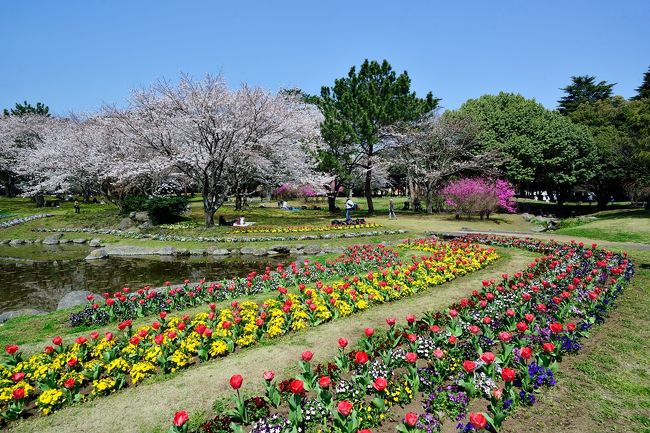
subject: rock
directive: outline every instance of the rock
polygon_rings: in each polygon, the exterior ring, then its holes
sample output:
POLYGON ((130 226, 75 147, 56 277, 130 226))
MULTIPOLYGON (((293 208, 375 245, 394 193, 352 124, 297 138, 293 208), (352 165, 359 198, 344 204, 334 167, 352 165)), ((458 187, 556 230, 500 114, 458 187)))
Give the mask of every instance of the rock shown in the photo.
POLYGON ((325 253, 342 253, 344 252, 344 248, 342 247, 336 247, 326 246, 328 247, 324 247, 322 251, 325 253))
POLYGON ((25 241, 23 240, 18 239, 14 239, 9 242, 9 245, 21 245, 25 243, 25 241))
POLYGON ((167 256, 175 255, 176 251, 176 248, 167 246, 169 247, 164 247, 158 250, 158 254, 160 255, 167 256))
POLYGON ((70 239, 60 239, 59 242, 59 244, 63 244, 72 243, 72 240, 70 239))
POLYGON ((4 240, 0 240, 0 244, 4 244, 3 245, 11 243, 10 242, 10 240, 8 239, 2 239, 4 240))
POLYGON ((50 245, 54 245, 59 244, 59 241, 62 236, 62 234, 55 234, 47 237, 43 240, 43 244, 50 245))
POLYGON ((150 221, 149 215, 148 212, 144 211, 139 211, 141 212, 136 212, 134 216, 133 217, 134 220, 140 222, 146 222, 150 221))
POLYGON ((73 291, 68 293, 60 300, 58 304, 57 309, 58 310, 75 306, 82 305, 86 304, 88 301, 86 297, 89 295, 94 295, 97 299, 102 297, 91 292, 83 290, 78 291, 73 291))
POLYGON ((0 323, 3 323, 12 318, 22 316, 32 315, 45 314, 45 311, 27 308, 23 309, 15 310, 5 312, 0 315, 0 323))
POLYGON ((265 256, 269 253, 264 249, 255 249, 252 254, 252 255, 257 256, 265 256))
POLYGON ((257 249, 250 247, 244 247, 240 249, 239 252, 244 255, 252 255, 255 251, 257 249))
POLYGON ((230 253, 231 252, 227 249, 216 249, 212 251, 213 256, 214 255, 221 255, 219 256, 229 255, 230 253))
POLYGON ((109 254, 107 250, 103 248, 92 250, 88 256, 86 256, 85 260, 91 260, 104 259, 109 257, 109 254))
POLYGON ((138 229, 142 231, 152 228, 153 226, 150 221, 146 221, 139 225, 138 224, 138 229))
POLYGON ((76 238, 78 239, 73 239, 73 241, 72 242, 76 244, 83 244, 87 242, 88 241, 84 238, 76 238))
POLYGON ((179 248, 174 251, 174 255, 177 256, 188 256, 190 255, 190 251, 188 249, 184 248, 179 248))
POLYGON ((275 252, 284 254, 289 253, 290 249, 291 248, 287 245, 274 245, 269 248, 269 251, 273 251, 275 252))
POLYGON ((303 253, 303 249, 291 248, 289 252, 289 253, 293 255, 301 254, 303 253))
POLYGON ((137 212, 134 211, 130 212, 129 217, 131 219, 135 219, 136 215, 136 213, 137 212))
POLYGON ((93 238, 89 243, 89 246, 92 247, 100 247, 101 245, 101 239, 97 238, 93 238))
POLYGON ((304 248, 303 253, 306 255, 312 255, 319 254, 323 251, 319 245, 309 245, 304 248))
POLYGON ((132 227, 133 225, 133 221, 129 218, 123 218, 120 222, 118 226, 118 229, 122 231, 132 227))
POLYGON ((207 251, 204 249, 192 249, 188 251, 190 255, 198 256, 202 256, 207 254, 207 251))
POLYGON ((281 254, 277 251, 273 250, 268 250, 267 249, 266 254, 270 256, 278 255, 281 254))

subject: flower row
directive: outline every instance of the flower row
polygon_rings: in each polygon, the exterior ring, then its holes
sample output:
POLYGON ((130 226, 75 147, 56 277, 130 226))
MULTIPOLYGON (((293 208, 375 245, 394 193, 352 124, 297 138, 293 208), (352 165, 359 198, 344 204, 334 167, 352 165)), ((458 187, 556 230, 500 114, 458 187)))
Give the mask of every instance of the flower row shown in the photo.
POLYGON ((187 279, 184 286, 159 290, 146 287, 133 291, 128 287, 113 293, 104 292, 101 300, 92 295, 87 295, 88 303, 80 312, 70 314, 71 326, 102 324, 141 317, 166 311, 180 310, 198 305, 212 303, 254 294, 267 293, 275 290, 279 287, 295 287, 301 284, 332 278, 338 275, 352 275, 367 272, 368 270, 392 266, 398 263, 398 252, 382 245, 351 245, 339 257, 322 262, 305 260, 301 263, 293 262, 286 266, 281 264, 273 268, 267 267, 263 273, 252 272, 246 277, 236 277, 220 281, 207 283, 203 280, 192 285, 187 279))
POLYGON ((315 225, 289 226, 285 227, 267 227, 253 226, 237 228, 233 230, 226 232, 227 234, 250 233, 286 233, 309 232, 320 232, 335 231, 355 229, 380 228, 382 225, 375 223, 364 223, 362 224, 336 225, 317 226, 315 225))
MULTIPOLYGON (((545 254, 527 266, 524 271, 483 282, 483 287, 443 312, 428 313, 418 320, 412 315, 406 316, 406 323, 397 325, 394 318, 387 319, 388 328, 383 333, 367 327, 356 349, 348 352, 346 339, 339 339, 339 354, 331 363, 312 365, 313 352, 305 351, 299 363, 299 375, 277 380, 273 371, 264 372, 264 394, 244 400, 239 393, 245 379, 235 373, 229 383, 235 391, 233 407, 203 424, 197 433, 247 431, 251 433, 316 432, 322 431, 355 433, 385 426, 392 419, 400 419, 396 429, 402 433, 439 432, 444 423, 453 423, 459 431, 499 431, 503 422, 516 408, 534 405, 538 392, 557 383, 555 374, 563 355, 580 350, 580 338, 587 337, 593 325, 603 321, 608 311, 633 274, 633 265, 625 256, 576 244, 558 244, 538 243, 535 250, 532 242, 515 244, 545 254), (403 408, 414 400, 421 401, 421 411, 408 412, 403 408), (477 409, 469 413, 469 404, 472 399, 478 400, 471 406, 477 409)), ((170 432, 187 432, 189 415, 184 411, 178 411, 174 417, 170 432)), ((516 242, 504 238, 492 238, 492 242, 516 242)), ((417 242, 423 246, 434 242, 417 242)))
POLYGON ((65 344, 59 336, 41 352, 24 360, 17 346, 11 345, 6 348, 9 358, 0 369, 0 414, 8 418, 30 415, 39 411, 46 414, 65 405, 107 394, 139 382, 151 375, 176 371, 257 343, 367 309, 375 305, 393 301, 481 268, 497 259, 495 250, 468 243, 438 243, 434 254, 414 259, 411 263, 389 267, 360 276, 347 276, 333 284, 316 283, 315 287, 307 287, 301 283, 297 294, 289 293, 285 287, 277 287, 277 297, 261 303, 233 301, 230 308, 219 309, 212 303, 209 311, 193 316, 171 317, 164 310, 152 325, 133 329, 132 320, 121 321, 116 332, 103 335, 95 332, 77 338, 73 344, 65 344))

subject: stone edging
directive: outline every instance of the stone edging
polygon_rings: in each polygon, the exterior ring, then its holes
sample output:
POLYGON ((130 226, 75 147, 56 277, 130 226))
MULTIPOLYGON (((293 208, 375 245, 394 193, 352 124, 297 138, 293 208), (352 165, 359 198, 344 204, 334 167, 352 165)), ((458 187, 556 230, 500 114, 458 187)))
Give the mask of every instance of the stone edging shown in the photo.
POLYGON ((0 223, 0 228, 6 228, 38 219, 50 217, 55 216, 52 214, 38 214, 36 215, 32 215, 27 217, 19 218, 0 223))

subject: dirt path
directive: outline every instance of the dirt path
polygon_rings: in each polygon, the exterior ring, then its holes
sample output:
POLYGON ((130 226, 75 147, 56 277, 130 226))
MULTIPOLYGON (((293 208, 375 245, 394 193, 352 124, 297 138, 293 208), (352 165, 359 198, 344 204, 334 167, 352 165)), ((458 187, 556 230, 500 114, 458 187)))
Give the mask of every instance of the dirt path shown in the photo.
POLYGON ((255 392, 257 387, 262 385, 262 371, 273 369, 280 378, 292 373, 289 368, 297 362, 302 351, 308 348, 315 352, 315 362, 323 361, 334 357, 338 347, 335 341, 340 337, 346 337, 353 345, 366 326, 385 327, 385 318, 391 316, 402 318, 409 312, 418 315, 426 311, 441 309, 480 286, 481 280, 500 276, 504 272, 512 272, 523 269, 536 255, 528 252, 514 249, 503 250, 503 258, 488 268, 398 302, 375 307, 363 313, 329 323, 277 340, 271 345, 254 347, 215 361, 206 363, 182 372, 167 380, 148 383, 75 407, 69 407, 46 417, 36 417, 10 426, 8 432, 45 432, 68 433, 97 432, 107 433, 167 431, 175 410, 185 409, 192 414, 211 414, 214 400, 232 395, 227 382, 232 374, 238 373, 244 376, 243 392, 255 392))

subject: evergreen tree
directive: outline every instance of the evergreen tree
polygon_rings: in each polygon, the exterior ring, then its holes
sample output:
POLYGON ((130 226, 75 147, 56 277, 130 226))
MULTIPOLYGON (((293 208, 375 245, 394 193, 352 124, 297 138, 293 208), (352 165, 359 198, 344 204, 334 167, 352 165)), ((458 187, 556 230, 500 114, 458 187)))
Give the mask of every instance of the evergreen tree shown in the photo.
POLYGON ((4 109, 4 115, 7 116, 13 115, 14 116, 20 116, 28 114, 32 114, 41 115, 49 117, 49 107, 40 102, 33 106, 26 101, 22 103, 16 103, 14 108, 10 109, 4 109))
POLYGON ((643 80, 641 85, 636 89, 637 95, 631 98, 633 100, 650 99, 650 66, 644 74, 643 80))
MULTIPOLYGON (((358 72, 353 65, 346 77, 336 79, 333 87, 324 86, 319 97, 312 98, 325 117, 321 125, 321 133, 327 145, 319 154, 323 167, 339 170, 349 170, 351 161, 355 168, 363 170, 365 174, 364 189, 370 215, 374 212, 372 197, 372 181, 374 162, 380 141, 380 132, 381 128, 403 121, 415 120, 437 107, 440 100, 428 93, 425 98, 419 98, 410 90, 411 81, 406 70, 398 76, 386 59, 381 63, 365 59, 358 72), (347 161, 339 161, 342 155, 347 161)), ((346 174, 335 172, 336 176, 346 174)))
POLYGON ((604 81, 596 82, 596 76, 571 76, 572 83, 561 89, 567 94, 558 101, 558 111, 564 115, 568 115, 577 109, 580 104, 587 103, 592 103, 597 101, 611 98, 612 94, 612 89, 616 83, 611 84, 604 81))

